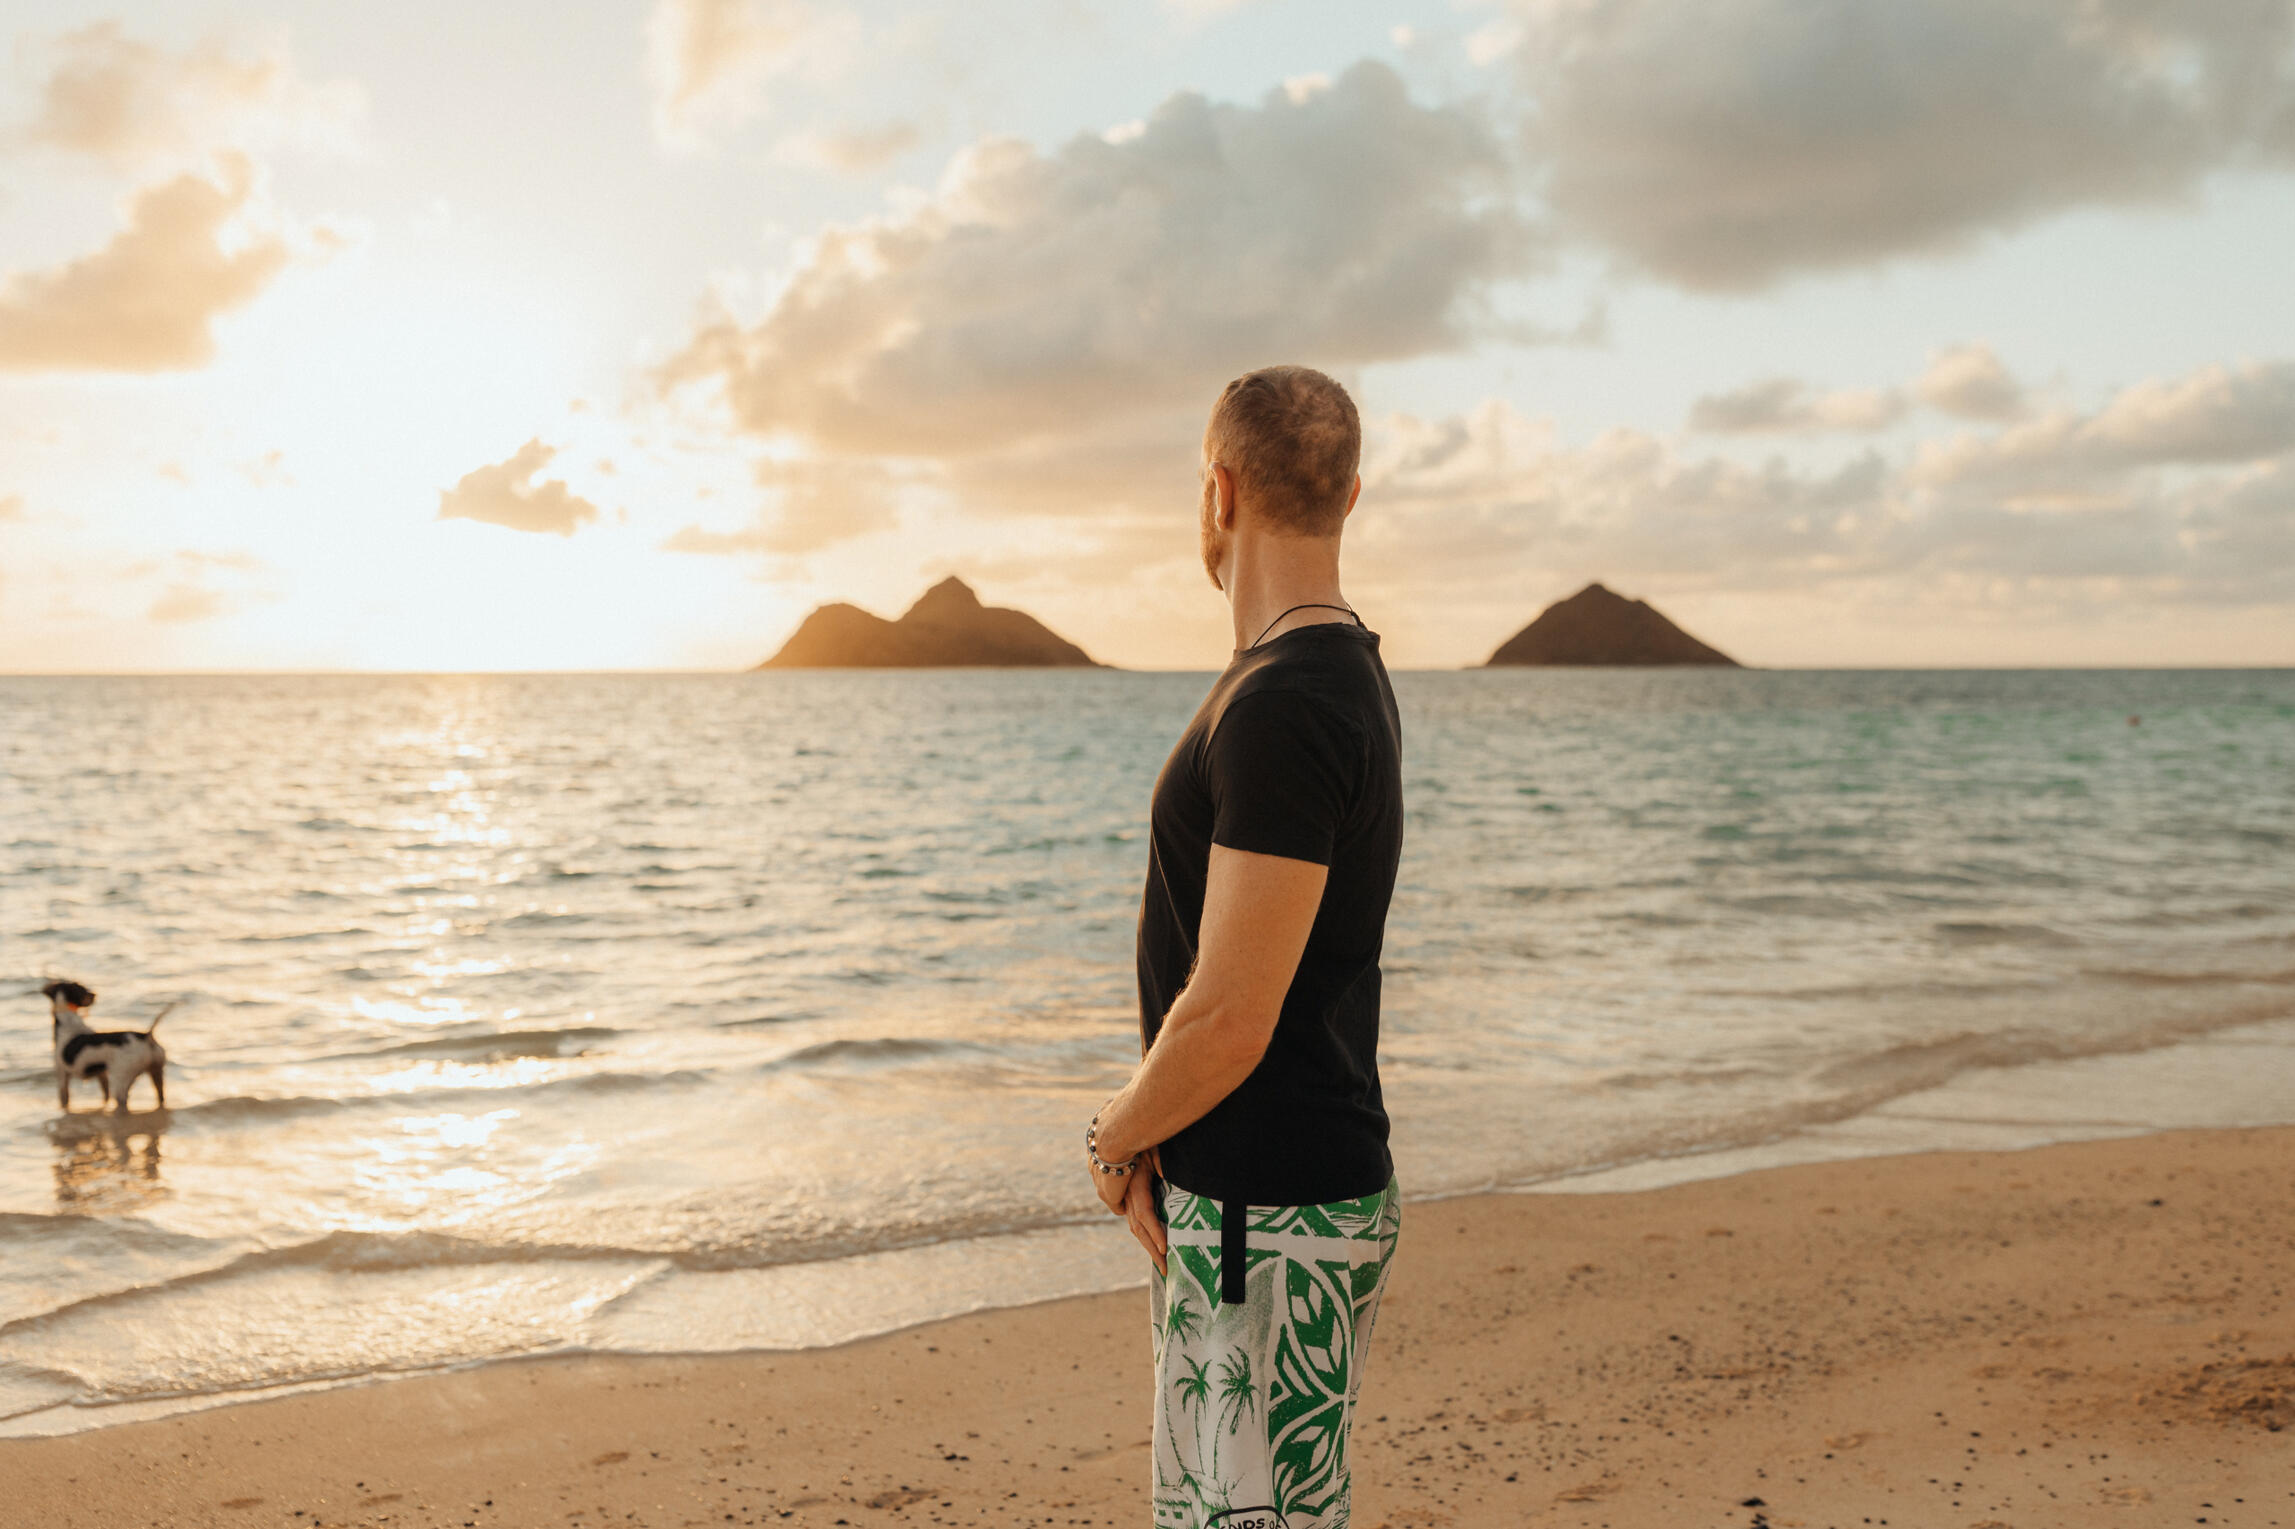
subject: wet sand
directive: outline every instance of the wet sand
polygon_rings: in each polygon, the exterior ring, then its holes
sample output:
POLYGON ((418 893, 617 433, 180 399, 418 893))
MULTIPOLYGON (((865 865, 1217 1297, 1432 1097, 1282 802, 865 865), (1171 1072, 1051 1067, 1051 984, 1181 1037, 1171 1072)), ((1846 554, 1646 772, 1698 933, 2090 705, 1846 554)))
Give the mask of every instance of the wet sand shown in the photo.
MULTIPOLYGON (((1490 1196, 1411 1206, 1356 1430, 1356 1525, 1798 1529, 2025 1529, 2095 1525, 2295 1525, 2295 1128, 2175 1133, 2000 1153, 1943 1153, 1796 1166, 1636 1193, 1490 1196)), ((1147 1525, 1146 1298, 1133 1291, 970 1316, 828 1351, 708 1358, 548 1358, 282 1398, 51 1439, 0 1441, 0 1525, 237 1526, 1147 1525)))

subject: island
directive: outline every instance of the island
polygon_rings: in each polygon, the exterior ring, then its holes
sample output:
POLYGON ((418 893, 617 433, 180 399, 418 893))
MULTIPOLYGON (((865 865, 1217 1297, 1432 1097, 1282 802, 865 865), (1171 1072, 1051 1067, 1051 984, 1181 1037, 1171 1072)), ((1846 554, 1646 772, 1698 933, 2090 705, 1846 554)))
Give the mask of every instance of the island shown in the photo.
POLYGON ((1493 653, 1485 666, 1637 666, 1692 665, 1740 667, 1735 660, 1693 637, 1644 601, 1626 598, 1595 582, 1566 599, 1554 603, 1493 653))
POLYGON ((1101 667, 1083 651, 1020 610, 983 606, 973 591, 953 575, 930 588, 895 622, 846 603, 831 603, 813 610, 777 653, 756 668, 763 669, 814 668, 1009 667, 1101 667))

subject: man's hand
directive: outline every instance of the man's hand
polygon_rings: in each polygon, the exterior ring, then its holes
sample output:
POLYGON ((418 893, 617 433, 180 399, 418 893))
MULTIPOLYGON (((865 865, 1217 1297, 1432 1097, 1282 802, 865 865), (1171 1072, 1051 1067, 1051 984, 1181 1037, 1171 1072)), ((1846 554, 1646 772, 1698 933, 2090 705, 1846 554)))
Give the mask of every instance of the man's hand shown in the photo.
POLYGON ((1157 1175, 1144 1154, 1142 1161, 1127 1178, 1124 1211, 1134 1237, 1148 1253, 1160 1276, 1167 1273, 1168 1235, 1156 1209, 1157 1175))

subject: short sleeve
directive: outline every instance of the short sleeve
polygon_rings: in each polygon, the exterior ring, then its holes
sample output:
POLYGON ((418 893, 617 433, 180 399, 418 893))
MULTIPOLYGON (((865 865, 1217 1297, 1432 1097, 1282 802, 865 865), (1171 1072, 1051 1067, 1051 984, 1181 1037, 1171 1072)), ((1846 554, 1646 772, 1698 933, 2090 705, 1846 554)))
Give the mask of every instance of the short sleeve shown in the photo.
POLYGON ((1222 714, 1207 745, 1207 781, 1214 808, 1212 842, 1232 849, 1330 865, 1339 829, 1356 795, 1361 767, 1360 741, 1333 712, 1302 694, 1260 691, 1236 699, 1222 714))

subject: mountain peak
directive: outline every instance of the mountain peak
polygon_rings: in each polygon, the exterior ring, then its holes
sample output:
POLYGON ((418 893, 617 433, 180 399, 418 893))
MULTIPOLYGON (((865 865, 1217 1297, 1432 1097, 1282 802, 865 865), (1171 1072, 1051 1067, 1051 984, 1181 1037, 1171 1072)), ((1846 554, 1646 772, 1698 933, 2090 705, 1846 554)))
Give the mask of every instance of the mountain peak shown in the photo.
POLYGON ((1594 581, 1573 595, 1552 604, 1491 656, 1487 665, 1608 666, 1703 665, 1737 667, 1736 661, 1691 636, 1645 601, 1625 597, 1594 581))
POLYGON ((1022 611, 982 605, 970 587, 952 575, 929 588, 898 621, 890 621, 846 603, 829 603, 816 609, 763 668, 848 668, 1097 666, 1089 656, 1022 611))
POLYGON ((912 606, 902 619, 923 617, 943 619, 984 609, 974 591, 957 576, 950 575, 928 589, 912 606))

